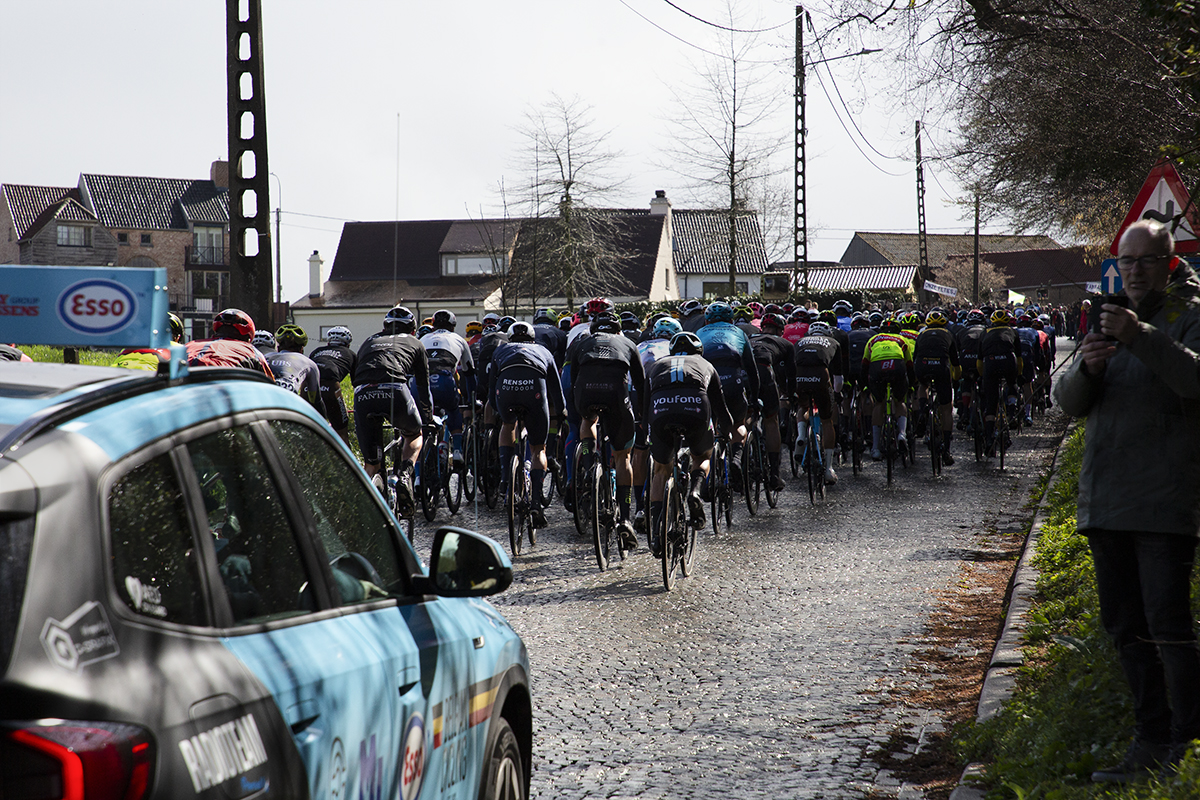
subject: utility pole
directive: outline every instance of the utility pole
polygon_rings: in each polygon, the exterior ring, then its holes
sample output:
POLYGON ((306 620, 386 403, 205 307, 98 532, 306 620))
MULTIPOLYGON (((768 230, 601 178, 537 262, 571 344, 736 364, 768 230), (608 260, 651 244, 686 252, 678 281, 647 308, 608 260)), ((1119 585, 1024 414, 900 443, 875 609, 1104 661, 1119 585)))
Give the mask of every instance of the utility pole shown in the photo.
POLYGON ((919 119, 915 123, 916 157, 917 200, 918 223, 919 273, 921 284, 920 297, 928 302, 928 294, 924 288, 925 281, 930 280, 928 256, 925 209, 924 199, 925 191, 921 150, 921 123, 919 119))
POLYGON ((793 272, 789 287, 792 292, 801 287, 806 294, 809 288, 808 276, 805 164, 806 154, 806 137, 803 41, 803 7, 797 4, 795 11, 795 147, 794 252, 793 272))
POLYGON ((231 303, 246 312, 260 325, 274 325, 271 310, 271 263, 269 194, 269 173, 266 125, 262 37, 261 0, 226 0, 227 30, 227 117, 229 162, 230 272, 231 303), (246 12, 244 19, 241 13, 243 4, 246 12))
POLYGON ((973 284, 972 301, 973 305, 978 306, 979 302, 979 280, 980 258, 980 199, 978 187, 976 187, 975 197, 974 240, 973 251, 974 255, 973 264, 973 284))

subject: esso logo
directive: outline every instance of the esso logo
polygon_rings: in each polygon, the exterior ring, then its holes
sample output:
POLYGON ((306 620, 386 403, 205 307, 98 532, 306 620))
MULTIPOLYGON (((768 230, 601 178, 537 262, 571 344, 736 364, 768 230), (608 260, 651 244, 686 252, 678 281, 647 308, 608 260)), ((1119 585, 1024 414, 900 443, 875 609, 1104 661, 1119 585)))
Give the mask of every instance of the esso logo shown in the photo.
POLYGON ((422 786, 426 763, 426 755, 423 719, 420 714, 413 714, 407 723, 403 740, 401 773, 400 800, 415 800, 422 786))
POLYGON ((90 334, 108 334, 123 328, 134 319, 137 309, 135 297, 126 287, 113 281, 94 279, 77 283, 66 289, 60 297, 57 305, 59 317, 69 327, 77 331, 90 334))

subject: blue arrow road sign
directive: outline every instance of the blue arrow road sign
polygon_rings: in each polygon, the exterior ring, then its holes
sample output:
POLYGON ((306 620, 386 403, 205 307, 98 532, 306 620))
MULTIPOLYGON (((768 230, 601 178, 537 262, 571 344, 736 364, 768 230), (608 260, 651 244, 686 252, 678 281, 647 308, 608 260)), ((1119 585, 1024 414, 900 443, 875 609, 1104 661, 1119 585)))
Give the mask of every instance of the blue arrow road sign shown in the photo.
POLYGON ((1116 294, 1121 291, 1123 284, 1115 259, 1110 258, 1103 261, 1101 265, 1102 286, 1105 294, 1116 294))

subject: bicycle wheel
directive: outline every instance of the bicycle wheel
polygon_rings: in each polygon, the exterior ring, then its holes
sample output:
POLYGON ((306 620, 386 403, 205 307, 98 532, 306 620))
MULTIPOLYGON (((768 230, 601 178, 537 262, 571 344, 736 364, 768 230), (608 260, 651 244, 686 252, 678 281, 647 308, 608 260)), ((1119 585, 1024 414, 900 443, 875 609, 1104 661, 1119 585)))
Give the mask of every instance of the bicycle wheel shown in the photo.
POLYGON ((930 415, 929 423, 929 445, 933 475, 940 476, 942 467, 942 439, 943 435, 940 416, 935 406, 930 415))
POLYGON ((660 543, 662 572, 665 587, 668 591, 673 588, 682 559, 682 544, 679 538, 679 525, 681 521, 684 526, 688 527, 683 506, 683 495, 673 478, 668 478, 664 493, 665 505, 656 526, 658 530, 657 535, 660 543))
POLYGON ((520 555, 523 541, 524 515, 529 512, 523 506, 522 494, 525 485, 522 460, 519 456, 513 456, 507 467, 508 489, 505 500, 506 511, 510 541, 510 551, 514 558, 520 555))
POLYGON ((818 498, 823 501, 825 498, 825 475, 824 452, 822 448, 822 442, 815 429, 810 429, 811 445, 815 455, 814 463, 816 490, 818 498))
POLYGON ((576 446, 574 453, 573 477, 574 507, 573 514, 575 526, 578 534, 583 536, 590 532, 592 513, 590 505, 592 495, 590 473, 586 475, 583 466, 584 459, 581 446, 576 446))
POLYGON ((502 499, 499 492, 501 471, 502 467, 499 463, 498 438, 494 429, 485 431, 485 436, 483 452, 480 461, 480 477, 483 483, 483 491, 486 505, 490 509, 495 510, 502 499))
POLYGON ((983 422, 982 415, 978 406, 978 398, 972 396, 971 424, 973 429, 976 461, 983 461, 986 456, 983 422))
POLYGON ((592 505, 592 529, 594 549, 599 570, 604 571, 608 568, 612 531, 608 524, 611 512, 608 506, 610 494, 606 484, 608 480, 607 469, 598 459, 592 465, 590 480, 594 501, 592 505))
POLYGON ((858 407, 857 400, 852 405, 851 414, 852 422, 852 440, 851 444, 852 456, 852 469, 855 476, 861 474, 863 467, 863 456, 865 449, 865 440, 862 416, 858 407))
POLYGON ((438 449, 436 441, 427 441, 423 448, 419 460, 418 466, 420 479, 414 491, 419 497, 419 502, 424 517, 427 522, 432 522, 436 514, 440 489, 440 482, 438 449))
POLYGON ((895 421, 890 412, 889 412, 885 418, 882 434, 886 466, 887 485, 891 486, 893 482, 894 464, 897 450, 895 421))
POLYGON ((685 578, 692 574, 694 558, 698 535, 697 529, 690 524, 687 508, 686 493, 682 487, 686 486, 686 473, 682 480, 680 489, 676 492, 678 500, 679 514, 676 520, 676 534, 678 538, 677 547, 682 548, 679 564, 680 570, 685 578))
POLYGON ((727 467, 725 461, 726 452, 724 443, 719 441, 714 446, 710 463, 709 479, 710 499, 710 512, 714 536, 720 533, 722 508, 721 500, 723 483, 727 478, 727 467))
POLYGON ((797 454, 797 447, 798 427, 797 414, 793 411, 789 416, 788 424, 786 434, 788 454, 792 478, 794 479, 798 477, 801 464, 801 456, 797 454))
POLYGON ((464 461, 460 483, 467 501, 471 502, 475 500, 477 485, 477 460, 475 425, 473 421, 466 424, 463 431, 463 455, 464 461))
POLYGON ((773 509, 777 507, 780 494, 780 490, 774 489, 771 484, 769 465, 769 456, 765 451, 765 447, 760 447, 760 472, 762 476, 764 492, 769 508, 773 509))
POLYGON ((999 467, 1002 471, 1005 467, 1005 457, 1010 436, 1009 429, 1008 405, 1006 392, 1007 386, 1002 381, 999 396, 1000 400, 997 411, 996 426, 997 447, 999 452, 999 467))
POLYGON ((454 469, 450 461, 448 452, 444 452, 440 459, 443 479, 442 484, 448 510, 451 515, 457 514, 460 508, 463 494, 464 469, 454 469))
POLYGON ((743 454, 743 488, 748 512, 752 516, 756 515, 759 507, 763 483, 763 470, 761 460, 761 440, 756 429, 752 429, 745 443, 743 454))

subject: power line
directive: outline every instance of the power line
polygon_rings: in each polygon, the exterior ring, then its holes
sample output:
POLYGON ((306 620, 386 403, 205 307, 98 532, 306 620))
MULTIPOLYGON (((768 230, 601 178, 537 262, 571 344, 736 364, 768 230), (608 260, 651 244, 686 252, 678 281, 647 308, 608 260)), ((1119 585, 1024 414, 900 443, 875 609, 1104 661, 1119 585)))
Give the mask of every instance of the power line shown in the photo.
POLYGON ((834 111, 835 115, 843 129, 847 133, 847 137, 868 163, 877 170, 886 175, 893 177, 902 177, 905 173, 893 173, 881 167, 873 162, 870 157, 859 145, 841 117, 818 71, 816 75, 822 90, 834 111))
POLYGON ((657 29, 680 42, 713 57, 746 63, 779 65, 780 60, 760 60, 732 58, 728 55, 712 51, 691 42, 668 30, 636 10, 625 0, 618 0, 621 4, 657 29))
POLYGON ((344 222, 358 221, 341 217, 337 217, 318 215, 280 209, 281 213, 296 216, 344 222))
POLYGON ((738 33, 755 34, 773 31, 789 25, 793 24, 794 18, 788 20, 775 26, 759 29, 738 29, 721 25, 702 18, 685 10, 670 0, 664 0, 668 5, 695 20, 723 31, 738 33))

